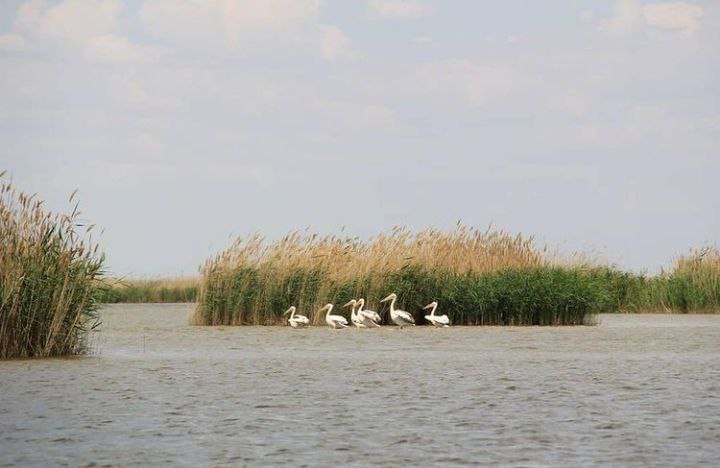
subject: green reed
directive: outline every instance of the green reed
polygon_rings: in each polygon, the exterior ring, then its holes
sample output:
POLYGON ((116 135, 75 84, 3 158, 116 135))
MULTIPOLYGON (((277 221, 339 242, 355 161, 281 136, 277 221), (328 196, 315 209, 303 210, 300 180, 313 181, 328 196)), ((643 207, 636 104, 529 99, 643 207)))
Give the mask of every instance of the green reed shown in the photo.
POLYGON ((630 276, 622 281, 627 291, 626 297, 620 307, 623 311, 638 312, 648 311, 657 312, 677 312, 681 313, 696 312, 720 312, 720 249, 715 246, 707 246, 693 251, 676 259, 671 269, 654 276, 647 277, 642 275, 630 276))
POLYGON ((104 303, 163 303, 196 302, 199 285, 199 278, 162 278, 160 279, 136 279, 108 280, 104 281, 100 288, 99 300, 104 303))
POLYGON ((101 277, 104 258, 90 237, 93 227, 79 224, 80 213, 76 207, 69 215, 56 215, 45 210, 42 202, 35 197, 18 191, 8 182, 1 182, 0 187, 0 358, 58 356, 85 352, 87 332, 97 323, 97 283, 101 277))
POLYGON ((439 300, 443 312, 457 325, 572 325, 585 323, 590 315, 613 310, 617 294, 613 286, 614 275, 583 266, 557 266, 544 259, 544 253, 533 248, 532 239, 489 230, 485 231, 459 226, 457 230, 447 233, 431 230, 413 234, 400 228, 366 242, 353 238, 321 237, 293 233, 277 243, 266 245, 259 236, 238 241, 226 251, 206 263, 202 270, 202 283, 194 322, 198 324, 277 324, 283 321, 282 312, 294 304, 316 324, 322 323, 324 318, 312 313, 328 302, 341 304, 352 298, 366 297, 369 308, 388 314, 377 301, 393 291, 399 295, 398 306, 414 314, 421 324, 424 313, 421 308, 433 300, 439 300))

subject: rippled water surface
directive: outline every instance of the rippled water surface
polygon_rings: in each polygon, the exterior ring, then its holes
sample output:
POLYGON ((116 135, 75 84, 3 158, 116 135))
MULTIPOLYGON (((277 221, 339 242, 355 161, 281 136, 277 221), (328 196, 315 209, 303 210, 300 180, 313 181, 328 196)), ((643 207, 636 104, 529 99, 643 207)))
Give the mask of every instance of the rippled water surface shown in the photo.
POLYGON ((99 352, 87 358, 0 361, 0 465, 151 465, 287 464, 316 466, 386 464, 440 465, 465 464, 578 466, 583 465, 719 466, 720 462, 720 316, 604 315, 595 327, 541 328, 476 327, 355 330, 306 329, 267 327, 188 327, 189 305, 116 305, 104 309, 102 331, 93 335, 99 352))

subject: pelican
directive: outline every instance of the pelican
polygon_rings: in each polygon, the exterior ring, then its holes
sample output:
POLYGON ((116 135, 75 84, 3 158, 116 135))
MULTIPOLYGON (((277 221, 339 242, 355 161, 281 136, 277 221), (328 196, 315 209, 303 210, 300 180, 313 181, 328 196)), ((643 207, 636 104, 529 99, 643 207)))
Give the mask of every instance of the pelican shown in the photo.
POLYGON ((358 328, 367 328, 362 318, 356 312, 356 308, 358 301, 353 299, 346 303, 343 307, 351 306, 351 322, 358 328))
POLYGON ((405 311, 400 310, 396 310, 394 307, 397 297, 397 296, 394 292, 379 302, 385 302, 390 301, 390 315, 393 322, 398 325, 401 329, 405 326, 411 325, 415 326, 415 322, 411 314, 405 311))
POLYGON ((429 322, 436 327, 449 327, 449 319, 447 315, 435 315, 436 310, 438 305, 438 301, 434 301, 429 304, 422 309, 426 310, 432 308, 430 315, 425 315, 424 318, 429 322))
POLYGON ((347 328, 348 324, 347 320, 343 316, 337 315, 330 315, 334 305, 329 303, 322 307, 319 312, 327 311, 325 319, 326 323, 332 328, 337 329, 347 328))
POLYGON ((283 315, 291 314, 288 320, 289 325, 293 328, 305 328, 309 326, 309 320, 306 316, 300 315, 295 315, 296 310, 296 306, 292 306, 286 311, 285 311, 283 315))
POLYGON ((357 310, 357 315, 366 317, 368 319, 364 322, 371 327, 381 327, 380 323, 382 320, 380 316, 377 312, 369 310, 363 310, 365 303, 364 297, 357 300, 358 307, 357 310))

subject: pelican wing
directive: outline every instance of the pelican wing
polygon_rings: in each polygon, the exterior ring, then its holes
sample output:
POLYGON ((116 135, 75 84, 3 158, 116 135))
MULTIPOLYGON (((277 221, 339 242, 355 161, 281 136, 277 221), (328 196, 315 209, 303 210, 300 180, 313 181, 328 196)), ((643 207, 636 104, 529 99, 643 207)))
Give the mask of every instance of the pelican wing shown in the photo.
POLYGON ((434 317, 435 321, 444 325, 448 325, 450 323, 449 318, 447 315, 442 315, 440 316, 436 316, 434 317))
POLYGON ((382 321, 380 316, 377 312, 369 310, 364 310, 359 312, 359 314, 368 319, 374 322, 378 322, 382 321))
POLYGON ((309 324, 309 320, 306 316, 300 315, 295 315, 293 319, 295 322, 303 324, 309 324))
POLYGON ((411 323, 415 323, 413 316, 409 313, 405 311, 397 310, 395 312, 397 316, 397 317, 406 322, 411 323))
POLYGON ((438 316, 432 316, 428 315, 424 317, 429 323, 436 327, 449 327, 449 320, 447 316, 446 315, 438 316))
POLYGON ((362 320, 357 318, 353 320, 352 319, 353 324, 358 328, 366 328, 366 322, 362 320))
POLYGON ((381 327, 381 325, 367 317, 364 317, 363 324, 364 327, 369 328, 374 328, 381 327))
POLYGON ((345 317, 337 315, 332 315, 328 318, 333 321, 339 323, 344 324, 342 325, 347 325, 348 323, 347 319, 345 317))

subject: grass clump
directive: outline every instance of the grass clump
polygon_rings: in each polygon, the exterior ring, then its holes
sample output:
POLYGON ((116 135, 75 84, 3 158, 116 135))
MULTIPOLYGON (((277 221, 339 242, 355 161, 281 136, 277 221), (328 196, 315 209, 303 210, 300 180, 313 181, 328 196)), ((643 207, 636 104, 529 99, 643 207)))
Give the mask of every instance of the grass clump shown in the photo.
POLYGON ((100 290, 99 300, 104 303, 163 303, 196 302, 200 279, 193 277, 181 277, 179 278, 139 279, 132 279, 105 281, 100 290))
POLYGON ((546 260, 546 252, 535 249, 532 238, 489 229, 483 231, 458 224, 454 231, 446 232, 430 229, 414 234, 401 226, 365 242, 359 239, 294 232, 275 243, 267 243, 258 235, 236 241, 225 251, 207 261, 201 270, 202 280, 194 321, 198 324, 282 324, 282 312, 293 303, 317 325, 324 320, 312 313, 328 302, 339 304, 355 297, 366 297, 369 308, 388 313, 377 301, 391 292, 398 293, 400 307, 414 314, 421 324, 423 312, 419 308, 436 299, 455 325, 563 325, 582 324, 589 314, 612 310, 615 298, 609 277, 586 267, 557 266, 546 260))
POLYGON ((0 185, 0 358, 60 356, 85 352, 87 333, 97 322, 96 284, 101 276, 104 258, 90 238, 91 226, 86 226, 80 234, 77 205, 70 215, 56 215, 45 210, 42 202, 35 197, 16 190, 11 183, 3 181, 0 185))

